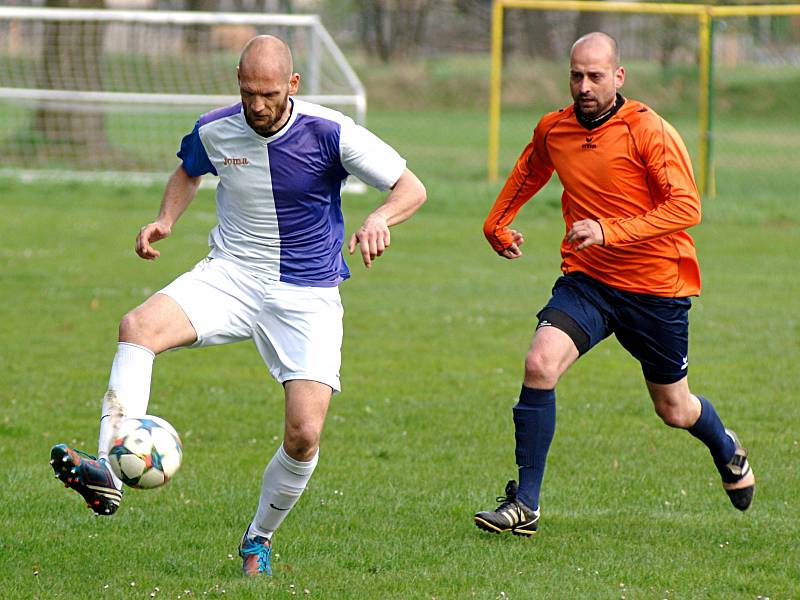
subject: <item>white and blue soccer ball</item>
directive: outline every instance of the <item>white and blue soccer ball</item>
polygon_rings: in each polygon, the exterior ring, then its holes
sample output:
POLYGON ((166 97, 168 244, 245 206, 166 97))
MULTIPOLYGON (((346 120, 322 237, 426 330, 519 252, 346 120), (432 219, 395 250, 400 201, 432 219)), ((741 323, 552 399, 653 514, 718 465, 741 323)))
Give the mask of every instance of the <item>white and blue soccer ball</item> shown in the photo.
POLYGON ((124 483, 132 488, 150 489, 164 485, 175 475, 181 463, 182 457, 182 443, 176 431, 166 420, 156 416, 146 415, 142 417, 124 419, 120 424, 109 451, 109 463, 113 472, 124 483))

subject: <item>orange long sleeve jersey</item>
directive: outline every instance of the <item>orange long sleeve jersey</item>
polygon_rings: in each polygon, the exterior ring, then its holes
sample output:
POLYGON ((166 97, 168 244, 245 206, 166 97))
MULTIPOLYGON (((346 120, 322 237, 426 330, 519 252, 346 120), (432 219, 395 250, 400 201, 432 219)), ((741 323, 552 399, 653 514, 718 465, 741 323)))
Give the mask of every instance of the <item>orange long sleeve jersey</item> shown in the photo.
POLYGON ((567 231, 575 221, 592 218, 601 224, 605 245, 593 245, 577 252, 564 240, 561 245, 563 273, 580 271, 617 289, 666 297, 698 296, 701 287, 699 268, 693 240, 684 230, 700 222, 701 208, 687 149, 675 129, 647 106, 627 99, 617 112, 599 127, 589 130, 578 122, 572 106, 545 115, 536 126, 532 140, 524 150, 494 204, 484 224, 484 233, 494 249, 500 252, 512 245, 512 235, 508 227, 524 204, 548 181, 555 169, 563 186, 562 209, 567 231))

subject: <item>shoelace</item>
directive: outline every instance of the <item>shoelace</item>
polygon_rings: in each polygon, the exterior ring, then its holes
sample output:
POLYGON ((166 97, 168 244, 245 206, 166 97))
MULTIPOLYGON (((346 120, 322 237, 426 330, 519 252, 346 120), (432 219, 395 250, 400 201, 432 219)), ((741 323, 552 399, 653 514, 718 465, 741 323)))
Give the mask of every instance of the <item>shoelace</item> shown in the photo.
POLYGON ((248 555, 258 555, 259 570, 268 574, 271 574, 270 560, 271 546, 262 544, 254 539, 248 539, 248 546, 242 549, 243 554, 248 555))
POLYGON ((518 516, 521 514, 520 508, 516 501, 516 497, 511 495, 504 496, 497 496, 496 501, 501 503, 499 507, 496 510, 496 512, 502 512, 506 510, 510 507, 516 509, 518 516))
POLYGON ((87 453, 83 451, 76 449, 71 449, 76 453, 80 455, 93 461, 97 460, 95 456, 87 453))

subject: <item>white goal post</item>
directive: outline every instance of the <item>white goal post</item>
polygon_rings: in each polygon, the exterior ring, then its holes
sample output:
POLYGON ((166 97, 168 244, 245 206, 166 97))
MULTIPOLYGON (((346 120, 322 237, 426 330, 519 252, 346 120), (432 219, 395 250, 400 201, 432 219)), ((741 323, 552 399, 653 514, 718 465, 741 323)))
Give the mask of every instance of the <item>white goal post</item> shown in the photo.
POLYGON ((174 169, 180 136, 189 131, 202 112, 239 101, 235 70, 242 45, 254 35, 272 33, 287 41, 292 49, 295 69, 301 74, 300 98, 342 110, 363 125, 366 117, 366 97, 363 85, 316 14, 281 15, 273 14, 0 7, 0 152, 5 157, 1 173, 117 178, 121 174, 158 177, 174 169))

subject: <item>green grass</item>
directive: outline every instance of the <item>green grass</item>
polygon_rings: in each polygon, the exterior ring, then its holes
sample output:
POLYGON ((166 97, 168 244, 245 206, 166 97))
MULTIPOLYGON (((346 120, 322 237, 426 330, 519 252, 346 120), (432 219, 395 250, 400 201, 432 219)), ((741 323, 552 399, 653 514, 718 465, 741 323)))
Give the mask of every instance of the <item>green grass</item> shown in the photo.
MULTIPOLYGON (((532 540, 484 535, 470 523, 474 510, 490 507, 514 471, 512 411, 535 318, 558 272, 558 243, 563 231, 555 182, 523 209, 516 223, 528 239, 522 261, 500 261, 482 238, 481 223, 499 186, 484 181, 485 116, 480 112, 416 113, 398 111, 370 115, 371 126, 398 147, 428 186, 429 201, 411 221, 394 230, 392 247, 369 272, 349 258, 354 277, 341 287, 346 312, 341 394, 332 402, 318 468, 305 495, 275 537, 275 576, 270 580, 243 580, 236 552, 237 541, 255 508, 261 474, 282 430, 282 395, 250 344, 169 353, 157 358, 150 411, 171 420, 185 440, 185 462, 174 481, 158 491, 129 491, 117 516, 98 520, 53 479, 47 460, 50 446, 62 440, 92 450, 120 316, 202 257, 214 214, 212 193, 203 189, 154 264, 134 258, 134 233, 156 212, 161 189, 85 184, 26 184, 0 179, 0 288, 4 291, 0 311, 0 453, 6 466, 0 475, 0 598, 280 598, 670 598, 795 598, 800 596, 799 422, 798 411, 800 332, 793 248, 800 233, 796 196, 763 202, 733 188, 705 206, 704 224, 693 231, 703 267, 704 292, 692 309, 691 377, 693 390, 707 395, 750 447, 759 484, 754 508, 742 515, 728 504, 706 450, 688 434, 663 427, 650 406, 638 367, 613 341, 606 341, 573 367, 559 386, 559 422, 544 483, 542 532, 532 540)), ((536 116, 512 112, 504 134, 503 162, 509 167, 536 116)), ((344 198, 349 232, 380 199, 379 193, 344 198)), ((754 174, 743 165, 731 170, 743 181, 754 174)), ((779 185, 792 192, 792 175, 788 171, 779 185)))

